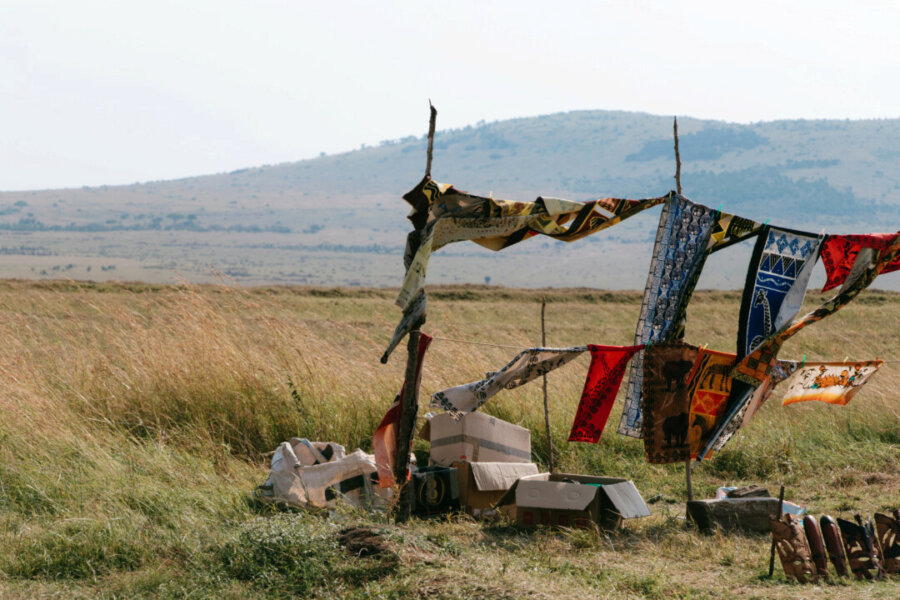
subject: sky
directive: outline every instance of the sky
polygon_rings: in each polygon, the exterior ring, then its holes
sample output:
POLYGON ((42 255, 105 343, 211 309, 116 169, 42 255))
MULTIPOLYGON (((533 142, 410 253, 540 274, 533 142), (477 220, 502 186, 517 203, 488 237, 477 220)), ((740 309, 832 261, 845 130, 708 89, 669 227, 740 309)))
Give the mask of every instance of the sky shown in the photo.
POLYGON ((717 1, 603 1, 559 3, 520 1, 389 2, 320 2, 260 0, 97 1, 3 0, 0 4, 0 190, 39 189, 161 180, 299 160, 426 132, 429 98, 439 110, 438 129, 510 118, 584 109, 626 110, 746 122, 801 118, 900 118, 900 3, 815 1, 734 3, 717 1))

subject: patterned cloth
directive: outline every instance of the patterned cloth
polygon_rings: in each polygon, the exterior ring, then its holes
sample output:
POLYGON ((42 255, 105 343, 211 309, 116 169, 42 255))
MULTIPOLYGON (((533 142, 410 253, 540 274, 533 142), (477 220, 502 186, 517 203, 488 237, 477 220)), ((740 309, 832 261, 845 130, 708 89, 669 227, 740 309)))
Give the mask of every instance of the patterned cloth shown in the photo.
POLYGON ((605 427, 622 380, 627 363, 642 346, 633 346, 629 347, 589 345, 591 360, 581 398, 568 441, 597 443, 605 427))
POLYGON ((701 460, 709 451, 721 449, 744 422, 754 390, 765 382, 772 373, 781 346, 791 337, 807 326, 829 316, 848 304, 875 280, 885 267, 900 257, 900 233, 883 249, 862 248, 838 293, 814 311, 792 321, 772 336, 758 348, 738 362, 732 372, 735 380, 724 418, 706 446, 697 457, 701 460))
POLYGON ((431 407, 442 408, 453 415, 457 420, 466 413, 475 411, 490 398, 504 389, 513 389, 531 381, 536 378, 566 364, 589 349, 585 346, 566 348, 544 348, 540 347, 528 349, 518 354, 498 372, 490 373, 482 380, 447 389, 434 393, 431 398, 431 407))
POLYGON ((799 402, 816 400, 832 404, 846 405, 859 389, 881 366, 881 360, 858 362, 822 362, 808 363, 792 378, 783 400, 783 405, 799 402))
POLYGON ((492 250, 500 250, 539 234, 563 241, 571 242, 616 224, 629 217, 663 202, 675 192, 663 197, 637 200, 606 198, 584 203, 540 196, 535 202, 515 202, 476 196, 458 190, 451 185, 438 183, 427 177, 403 197, 413 208, 409 217, 415 229, 408 235, 404 256, 405 278, 396 302, 403 310, 403 316, 381 360, 385 364, 396 346, 411 329, 405 324, 416 322, 424 313, 424 289, 427 266, 431 253, 450 243, 470 240, 492 250))
MULTIPOLYGON (((839 286, 844 282, 859 252, 863 247, 884 250, 891 241, 898 234, 869 234, 867 235, 830 235, 826 236, 821 252, 822 259, 827 273, 827 280, 823 292, 839 286)), ((883 268, 882 273, 888 273, 900 269, 900 258, 897 258, 883 268)))
MULTIPOLYGON (((380 487, 391 487, 395 483, 393 471, 398 453, 397 439, 401 409, 401 402, 407 385, 412 385, 415 393, 412 399, 413 403, 418 407, 418 394, 424 356, 432 340, 430 336, 420 333, 417 349, 417 362, 414 382, 404 381, 400 391, 386 413, 373 435, 373 449, 380 487)), ((405 452, 409 452, 411 448, 407 448, 405 452)))
POLYGON ((738 355, 742 357, 748 355, 799 312, 821 243, 820 236, 791 231, 767 226, 758 238, 751 261, 741 306, 738 335, 738 355))
MULTIPOLYGON (((713 210, 678 196, 667 200, 662 211, 641 310, 633 345, 672 341, 683 337, 686 308, 707 257, 710 253, 757 234, 761 226, 756 222, 713 210)), ((643 364, 643 352, 639 352, 631 364, 624 410, 618 428, 618 433, 634 437, 642 437, 641 403, 643 364)))
POLYGON ((740 428, 746 425, 759 409, 769 398, 777 385, 791 376, 800 366, 799 361, 789 361, 777 359, 774 363, 770 373, 766 379, 754 391, 740 420, 740 428))
POLYGON ((724 412, 727 400, 731 391, 732 383, 730 372, 737 358, 735 354, 719 352, 700 348, 696 362, 689 377, 688 392, 690 399, 690 426, 688 438, 691 457, 695 459, 700 449, 704 447, 724 412))
POLYGON ((648 463, 661 464, 686 461, 690 456, 689 436, 691 400, 689 388, 689 376, 693 371, 698 355, 698 347, 680 343, 651 344, 645 351, 642 403, 645 453, 648 463))

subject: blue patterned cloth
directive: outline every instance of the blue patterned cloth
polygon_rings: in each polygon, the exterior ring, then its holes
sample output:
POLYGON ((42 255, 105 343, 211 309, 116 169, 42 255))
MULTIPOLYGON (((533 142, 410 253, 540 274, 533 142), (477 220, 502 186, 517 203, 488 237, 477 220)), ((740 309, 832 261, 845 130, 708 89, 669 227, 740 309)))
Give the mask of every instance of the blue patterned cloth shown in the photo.
POLYGON ((740 313, 737 351, 739 358, 748 355, 799 312, 805 295, 809 279, 818 256, 822 238, 818 235, 767 227, 758 238, 748 272, 740 313))
MULTIPOLYGON (((667 199, 662 212, 658 229, 640 316, 635 335, 634 345, 668 341, 679 328, 684 307, 689 299, 710 246, 711 231, 718 220, 719 212, 691 202, 681 197, 667 199)), ((642 395, 644 351, 640 351, 632 360, 624 411, 618 427, 618 433, 634 437, 642 437, 641 399, 642 395)))

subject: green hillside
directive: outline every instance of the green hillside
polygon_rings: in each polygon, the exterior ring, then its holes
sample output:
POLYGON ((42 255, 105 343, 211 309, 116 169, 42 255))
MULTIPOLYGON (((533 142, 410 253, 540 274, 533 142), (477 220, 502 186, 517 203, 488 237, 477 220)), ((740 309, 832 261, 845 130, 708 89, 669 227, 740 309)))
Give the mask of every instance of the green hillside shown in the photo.
MULTIPOLYGON (((408 137, 345 153, 298 162, 243 169, 230 173, 126 186, 0 193, 0 276, 171 281, 176 272, 193 281, 209 281, 221 274, 246 284, 393 285, 400 279, 407 207, 399 197, 416 183, 424 171, 425 137, 408 137)), ((775 224, 837 233, 900 230, 900 119, 859 121, 782 121, 744 125, 686 118, 680 120, 683 192, 695 201, 775 224)), ((661 195, 673 187, 672 118, 627 112, 581 111, 475 125, 436 134, 434 177, 472 192, 525 201, 546 194, 582 200, 603 196, 644 197, 661 195)), ((439 253, 432 280, 451 283, 491 281, 508 285, 584 285, 617 288, 642 287, 657 215, 651 212, 570 248, 539 240, 499 255, 461 244, 439 253), (596 272, 598 256, 616 255, 618 267, 596 272)), ((710 266, 708 286, 739 287, 745 251, 738 250, 734 257, 710 266)))

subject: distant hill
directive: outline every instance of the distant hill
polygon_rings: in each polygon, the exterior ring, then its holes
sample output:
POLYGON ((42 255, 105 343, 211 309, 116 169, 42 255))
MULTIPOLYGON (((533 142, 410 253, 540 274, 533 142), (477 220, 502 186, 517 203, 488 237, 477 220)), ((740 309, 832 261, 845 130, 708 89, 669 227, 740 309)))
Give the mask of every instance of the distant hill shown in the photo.
MULTIPOLYGON (((404 217, 408 209, 400 197, 422 177, 425 160, 425 136, 385 141, 378 146, 299 162, 242 169, 228 173, 124 186, 0 193, 0 276, 171 280, 176 272, 191 280, 208 280, 221 273, 243 283, 306 283, 330 285, 396 285, 401 275, 400 255, 408 225, 404 217)), ((759 220, 802 229, 843 232, 900 230, 900 119, 855 121, 816 120, 778 121, 743 125, 682 117, 679 121, 683 192, 693 200, 759 220)), ((525 201, 547 194, 579 200, 606 196, 655 197, 673 188, 672 117, 623 112, 580 111, 473 125, 461 129, 437 131, 433 172, 436 179, 476 193, 525 201)), ((449 282, 493 282, 511 285, 582 285, 617 288, 642 286, 658 212, 651 212, 564 249, 560 243, 536 240, 496 255, 467 244, 449 247, 437 255, 431 280, 449 282)), ((740 287, 743 249, 721 265, 711 264, 707 286, 740 287)))

